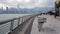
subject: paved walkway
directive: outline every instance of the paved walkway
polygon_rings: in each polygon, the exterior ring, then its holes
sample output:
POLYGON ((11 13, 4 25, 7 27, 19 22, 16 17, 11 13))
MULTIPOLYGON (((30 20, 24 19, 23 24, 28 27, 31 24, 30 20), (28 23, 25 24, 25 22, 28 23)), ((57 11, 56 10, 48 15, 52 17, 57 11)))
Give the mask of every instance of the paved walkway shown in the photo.
POLYGON ((60 18, 56 18, 55 20, 54 16, 47 15, 43 15, 38 17, 46 17, 47 18, 47 22, 45 24, 44 22, 43 29, 40 33, 38 30, 38 26, 37 28, 38 23, 37 20, 37 16, 35 19, 33 23, 32 30, 31 29, 31 34, 60 34, 60 18))
POLYGON ((31 17, 24 22, 19 25, 19 26, 12 31, 13 32, 8 34, 30 34, 31 30, 33 24, 32 24, 36 16, 33 16, 31 17))

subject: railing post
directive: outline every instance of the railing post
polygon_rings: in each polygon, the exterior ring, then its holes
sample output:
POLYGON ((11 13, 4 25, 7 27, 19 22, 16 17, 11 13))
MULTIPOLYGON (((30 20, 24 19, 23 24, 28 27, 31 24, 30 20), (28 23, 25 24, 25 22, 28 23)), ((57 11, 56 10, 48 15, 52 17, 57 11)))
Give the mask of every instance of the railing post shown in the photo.
POLYGON ((23 16, 22 18, 22 23, 23 21, 23 16))
POLYGON ((12 33, 13 28, 14 20, 11 21, 10 29, 10 33, 12 33))
POLYGON ((18 24, 17 24, 19 27, 20 19, 21 18, 18 18, 18 24))
POLYGON ((24 16, 22 21, 24 22, 24 16))

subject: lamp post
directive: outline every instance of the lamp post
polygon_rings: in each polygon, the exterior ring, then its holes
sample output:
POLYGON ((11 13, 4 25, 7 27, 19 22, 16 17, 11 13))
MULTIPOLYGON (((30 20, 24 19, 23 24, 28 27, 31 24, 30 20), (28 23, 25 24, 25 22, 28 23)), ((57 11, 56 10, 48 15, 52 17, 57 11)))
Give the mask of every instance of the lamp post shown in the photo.
POLYGON ((59 17, 60 15, 60 6, 59 8, 59 17))

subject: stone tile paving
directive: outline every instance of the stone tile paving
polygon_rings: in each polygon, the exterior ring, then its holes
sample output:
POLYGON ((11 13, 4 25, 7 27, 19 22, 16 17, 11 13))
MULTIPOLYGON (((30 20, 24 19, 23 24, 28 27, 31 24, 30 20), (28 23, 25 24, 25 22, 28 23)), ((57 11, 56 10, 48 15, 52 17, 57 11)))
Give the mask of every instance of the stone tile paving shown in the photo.
POLYGON ((41 32, 38 31, 38 26, 37 28, 38 22, 37 21, 37 17, 35 19, 32 27, 31 34, 60 34, 60 19, 59 21, 60 18, 57 19, 57 17, 55 20, 54 16, 46 15, 41 15, 43 16, 38 16, 39 17, 43 17, 47 18, 47 20, 45 24, 44 22, 43 28, 41 32))

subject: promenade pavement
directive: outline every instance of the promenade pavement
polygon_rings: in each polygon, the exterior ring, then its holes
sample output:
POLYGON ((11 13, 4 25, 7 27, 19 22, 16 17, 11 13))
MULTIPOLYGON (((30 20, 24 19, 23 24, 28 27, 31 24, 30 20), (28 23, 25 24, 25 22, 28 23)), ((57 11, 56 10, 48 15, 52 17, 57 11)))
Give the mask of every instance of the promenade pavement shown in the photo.
POLYGON ((47 18, 46 23, 43 24, 43 28, 39 33, 38 26, 38 20, 37 22, 38 18, 36 17, 33 23, 32 30, 31 29, 31 34, 60 34, 60 17, 54 18, 54 16, 46 15, 40 15, 42 16, 39 15, 38 17, 43 17, 47 18))

